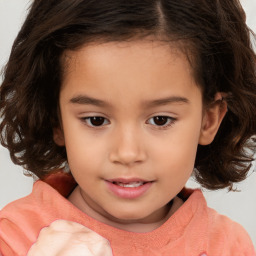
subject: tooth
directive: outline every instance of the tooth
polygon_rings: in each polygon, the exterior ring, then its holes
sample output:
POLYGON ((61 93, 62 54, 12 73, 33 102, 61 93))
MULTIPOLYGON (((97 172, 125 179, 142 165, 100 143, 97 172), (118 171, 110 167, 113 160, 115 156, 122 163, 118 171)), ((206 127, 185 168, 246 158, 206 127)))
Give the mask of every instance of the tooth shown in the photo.
POLYGON ((123 187, 131 188, 136 187, 138 187, 144 184, 143 182, 139 182, 125 183, 116 182, 117 185, 123 187))

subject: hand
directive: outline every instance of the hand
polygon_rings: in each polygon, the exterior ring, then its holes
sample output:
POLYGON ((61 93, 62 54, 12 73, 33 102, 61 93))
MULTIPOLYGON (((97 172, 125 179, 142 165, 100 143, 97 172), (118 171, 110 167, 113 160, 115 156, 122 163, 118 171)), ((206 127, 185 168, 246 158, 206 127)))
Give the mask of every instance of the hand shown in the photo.
POLYGON ((42 229, 39 235, 37 242, 32 246, 27 255, 28 256, 104 256, 112 256, 112 251, 109 242, 104 238, 95 232, 84 226, 80 224, 73 222, 62 220, 57 220, 48 227, 42 229))

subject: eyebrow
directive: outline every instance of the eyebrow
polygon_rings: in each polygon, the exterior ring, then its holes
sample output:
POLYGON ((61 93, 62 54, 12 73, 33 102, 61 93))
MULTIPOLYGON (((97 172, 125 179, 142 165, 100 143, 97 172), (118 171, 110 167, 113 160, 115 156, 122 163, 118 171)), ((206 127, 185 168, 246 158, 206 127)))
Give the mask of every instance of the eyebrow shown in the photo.
POLYGON ((151 101, 146 101, 142 104, 145 105, 147 107, 155 107, 165 105, 176 103, 183 104, 189 104, 190 102, 187 98, 178 96, 173 96, 169 97, 158 99, 151 101))
POLYGON ((102 107, 109 107, 110 105, 110 104, 104 101, 91 97, 89 97, 85 95, 79 95, 77 96, 76 96, 70 99, 70 102, 75 104, 88 105, 92 105, 102 107))
MULTIPOLYGON (((158 106, 176 103, 184 104, 182 103, 189 104, 190 102, 187 98, 178 96, 170 96, 172 97, 168 97, 154 100, 145 101, 141 104, 144 106, 148 108, 156 107, 158 106)), ((100 107, 109 107, 111 106, 108 102, 98 99, 84 95, 79 95, 70 99, 70 102, 74 104, 88 105, 92 105, 100 107)))

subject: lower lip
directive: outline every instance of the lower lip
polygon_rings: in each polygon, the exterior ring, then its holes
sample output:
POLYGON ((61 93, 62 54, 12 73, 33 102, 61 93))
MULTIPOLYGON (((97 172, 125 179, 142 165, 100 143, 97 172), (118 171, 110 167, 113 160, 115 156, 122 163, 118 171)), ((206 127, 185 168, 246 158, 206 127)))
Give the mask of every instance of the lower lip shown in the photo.
POLYGON ((115 194, 116 196, 127 199, 133 199, 137 198, 141 196, 147 191, 148 191, 151 186, 152 186, 152 182, 148 182, 138 187, 125 187, 119 186, 110 182, 106 181, 107 185, 111 192, 115 194))

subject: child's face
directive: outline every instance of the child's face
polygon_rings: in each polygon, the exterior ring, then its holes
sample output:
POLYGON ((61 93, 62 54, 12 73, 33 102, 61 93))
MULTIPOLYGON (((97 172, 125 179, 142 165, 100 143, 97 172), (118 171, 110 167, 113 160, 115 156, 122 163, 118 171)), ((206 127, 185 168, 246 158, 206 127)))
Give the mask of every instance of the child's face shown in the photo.
POLYGON ((86 204, 94 211, 110 219, 135 222, 151 222, 163 217, 167 209, 167 203, 175 197, 185 185, 193 170, 198 143, 206 143, 212 139, 207 137, 204 133, 204 128, 209 126, 207 119, 203 117, 202 94, 200 89, 195 83, 190 66, 185 56, 175 48, 155 42, 138 41, 127 43, 109 43, 84 47, 78 51, 70 51, 65 53, 65 72, 63 84, 60 94, 60 106, 64 138, 55 139, 59 145, 65 145, 71 171, 80 187, 86 204))

